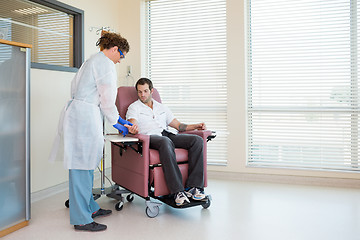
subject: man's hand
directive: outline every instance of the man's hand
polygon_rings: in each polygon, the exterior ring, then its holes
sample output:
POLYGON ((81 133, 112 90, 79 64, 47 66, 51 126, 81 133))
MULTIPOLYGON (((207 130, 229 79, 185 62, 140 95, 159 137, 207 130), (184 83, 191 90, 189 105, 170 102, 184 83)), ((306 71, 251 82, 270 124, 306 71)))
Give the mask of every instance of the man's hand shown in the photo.
POLYGON ((198 124, 194 124, 194 128, 198 130, 206 130, 206 126, 205 123, 200 123, 198 124))
POLYGON ((126 124, 124 126, 128 129, 129 133, 133 134, 137 134, 139 133, 139 129, 137 124, 132 124, 132 126, 130 126, 126 124))

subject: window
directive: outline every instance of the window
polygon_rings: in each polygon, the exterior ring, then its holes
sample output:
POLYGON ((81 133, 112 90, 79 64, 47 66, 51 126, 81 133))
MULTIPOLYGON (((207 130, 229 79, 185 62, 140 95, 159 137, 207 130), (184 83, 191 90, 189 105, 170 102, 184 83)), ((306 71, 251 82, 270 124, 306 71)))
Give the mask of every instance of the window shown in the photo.
POLYGON ((32 67, 71 71, 75 71, 80 67, 83 60, 82 38, 83 34, 82 19, 83 12, 82 11, 56 1, 50 0, 21 0, 17 1, 2 1, 0 13, 0 37, 7 40, 30 44, 33 46, 31 55, 32 67))
POLYGON ((356 0, 334 0, 330 1, 316 0, 248 0, 248 42, 247 76, 248 92, 248 166, 299 168, 348 171, 359 171, 359 85, 358 76, 359 34, 359 10, 356 0))
POLYGON ((217 164, 226 164, 227 160, 227 106, 226 61, 226 0, 200 0, 196 1, 186 0, 155 0, 146 2, 146 73, 160 93, 163 101, 173 112, 177 119, 185 123, 191 123, 206 122, 208 129, 216 131, 217 137, 208 143, 208 163, 217 164))

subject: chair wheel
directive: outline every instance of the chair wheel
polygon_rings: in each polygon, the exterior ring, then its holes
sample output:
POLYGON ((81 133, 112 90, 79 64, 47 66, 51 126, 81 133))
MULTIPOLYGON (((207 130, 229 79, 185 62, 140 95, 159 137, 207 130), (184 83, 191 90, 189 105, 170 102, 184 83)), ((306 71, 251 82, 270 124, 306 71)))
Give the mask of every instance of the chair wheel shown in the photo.
POLYGON ((118 211, 122 210, 123 206, 123 202, 121 201, 115 204, 115 209, 118 211))
POLYGON ((158 206, 155 206, 153 207, 154 211, 150 211, 152 210, 148 207, 147 206, 145 211, 147 216, 151 218, 152 218, 156 217, 159 213, 160 210, 158 206))
POLYGON ((206 209, 210 207, 211 203, 212 202, 208 199, 202 206, 205 210, 206 209))
POLYGON ((68 209, 69 208, 69 199, 65 201, 65 205, 68 209))
POLYGON ((128 194, 126 198, 128 202, 132 202, 134 199, 134 198, 133 194, 129 194, 129 196, 128 194))

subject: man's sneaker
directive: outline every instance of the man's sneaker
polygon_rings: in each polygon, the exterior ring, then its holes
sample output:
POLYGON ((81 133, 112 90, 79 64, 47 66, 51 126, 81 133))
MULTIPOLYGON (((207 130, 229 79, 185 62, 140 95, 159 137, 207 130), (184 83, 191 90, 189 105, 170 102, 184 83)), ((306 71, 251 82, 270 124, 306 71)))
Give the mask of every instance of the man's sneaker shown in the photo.
POLYGON ((177 206, 179 206, 190 203, 190 202, 185 193, 182 191, 183 192, 178 192, 176 195, 175 202, 177 206))
POLYGON ((104 217, 110 215, 112 212, 112 210, 105 210, 100 208, 100 209, 92 214, 92 217, 93 219, 97 217, 102 216, 104 217))
POLYGON ((206 196, 202 190, 198 188, 194 187, 191 188, 185 192, 188 198, 191 198, 195 200, 202 200, 207 197, 206 196))
POLYGON ((74 227, 76 230, 87 231, 95 232, 98 231, 103 231, 107 229, 107 226, 103 224, 95 223, 97 222, 93 222, 85 225, 74 225, 74 227))

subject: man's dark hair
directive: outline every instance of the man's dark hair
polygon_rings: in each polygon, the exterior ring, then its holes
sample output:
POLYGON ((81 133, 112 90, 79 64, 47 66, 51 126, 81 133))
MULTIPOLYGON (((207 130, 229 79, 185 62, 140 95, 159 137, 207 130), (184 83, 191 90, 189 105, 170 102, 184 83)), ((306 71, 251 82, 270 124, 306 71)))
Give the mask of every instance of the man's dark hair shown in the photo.
POLYGON ((146 78, 140 78, 137 82, 135 86, 136 88, 136 90, 138 90, 137 86, 139 85, 143 85, 148 84, 149 88, 150 91, 151 89, 152 91, 153 85, 150 79, 146 78))

